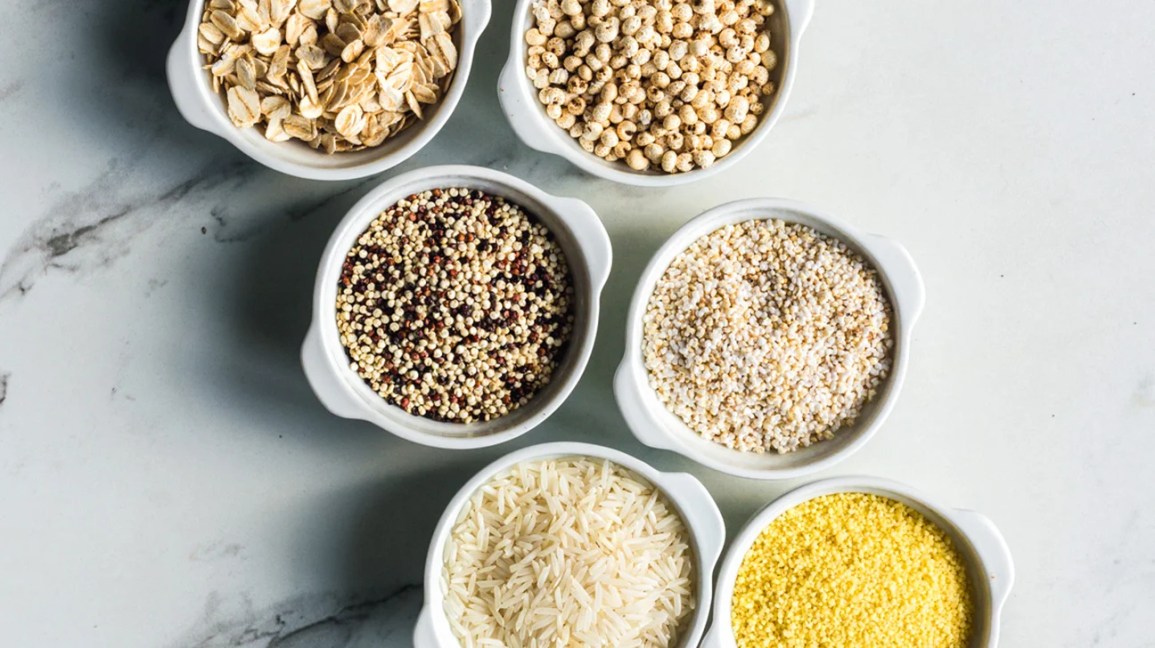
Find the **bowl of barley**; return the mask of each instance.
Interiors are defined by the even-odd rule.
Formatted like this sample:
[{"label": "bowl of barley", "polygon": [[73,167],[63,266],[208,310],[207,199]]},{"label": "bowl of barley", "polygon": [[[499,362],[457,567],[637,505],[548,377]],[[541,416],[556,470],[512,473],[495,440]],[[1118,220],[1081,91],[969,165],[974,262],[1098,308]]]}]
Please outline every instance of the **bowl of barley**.
[{"label": "bowl of barley", "polygon": [[450,117],[465,90],[477,43],[491,16],[491,0],[191,0],[185,25],[168,53],[167,70],[169,86],[178,110],[191,125],[224,138],[249,157],[277,171],[307,179],[345,180],[379,173],[405,161],[433,139]]},{"label": "bowl of barley", "polygon": [[894,240],[867,233],[807,205],[783,199],[748,199],[725,204],[703,213],[683,226],[657,251],[640,278],[627,315],[626,350],[615,376],[615,397],[633,434],[648,446],[675,451],[716,470],[754,479],[789,479],[829,467],[861,448],[883,424],[896,402],[905,376],[913,328],[924,304],[924,283],[908,252]]},{"label": "bowl of barley", "polygon": [[783,111],[795,77],[799,41],[813,13],[813,0],[663,0],[655,3],[636,0],[519,0],[514,10],[510,54],[499,80],[499,99],[514,131],[531,148],[563,157],[586,172],[605,179],[638,186],[672,186],[705,178],[728,169],[763,141]]},{"label": "bowl of barley", "polygon": [[463,449],[489,446],[515,438],[541,423],[563,403],[583,373],[593,347],[599,314],[599,299],[612,263],[609,238],[595,212],[581,200],[551,195],[514,176],[480,167],[446,166],[422,169],[391,178],[363,197],[339,224],[322,255],[314,290],[313,319],[302,346],[301,359],[309,384],[324,406],[339,417],[364,420],[407,440],[436,447]]},{"label": "bowl of barley", "polygon": [[800,487],[776,499],[752,517],[733,539],[722,561],[716,582],[712,626],[700,645],[704,648],[745,648],[770,645],[833,645],[849,648],[922,645],[949,648],[996,648],[1000,632],[1000,616],[1014,582],[1014,563],[1005,539],[989,518],[975,511],[951,508],[902,483],[873,477],[850,476],[821,480]]}]

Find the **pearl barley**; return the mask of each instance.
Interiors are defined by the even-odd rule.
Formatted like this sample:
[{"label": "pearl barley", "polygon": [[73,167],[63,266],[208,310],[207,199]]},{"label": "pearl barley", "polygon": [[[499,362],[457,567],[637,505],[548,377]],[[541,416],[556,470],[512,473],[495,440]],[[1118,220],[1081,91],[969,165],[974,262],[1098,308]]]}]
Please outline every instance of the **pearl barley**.
[{"label": "pearl barley", "polygon": [[665,406],[693,430],[710,440],[740,451],[786,453],[831,437],[839,428],[853,423],[888,375],[893,338],[890,331],[891,309],[876,271],[842,243],[805,226],[776,220],[752,220],[723,227],[695,241],[674,259],[655,286],[643,319],[643,352],[650,383]]}]

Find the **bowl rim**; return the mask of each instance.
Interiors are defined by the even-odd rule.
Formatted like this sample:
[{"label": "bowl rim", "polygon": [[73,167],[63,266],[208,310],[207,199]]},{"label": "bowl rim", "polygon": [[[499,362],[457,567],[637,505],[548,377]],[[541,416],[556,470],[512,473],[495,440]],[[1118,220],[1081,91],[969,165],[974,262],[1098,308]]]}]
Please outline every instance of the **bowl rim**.
[{"label": "bowl rim", "polygon": [[751,516],[729,544],[721,561],[716,580],[711,628],[701,644],[703,648],[732,648],[736,646],[730,621],[734,582],[741,562],[758,536],[771,522],[790,509],[816,498],[837,493],[868,493],[890,498],[913,508],[950,536],[956,550],[967,564],[972,588],[977,587],[983,591],[972,591],[976,618],[982,617],[985,636],[972,637],[972,642],[987,648],[997,647],[1001,613],[1014,582],[1015,571],[1009,548],[1001,533],[987,517],[974,511],[947,507],[913,487],[894,480],[864,475],[851,475],[818,480],[798,487],[778,497]]},{"label": "bowl rim", "polygon": [[687,648],[697,646],[705,631],[713,606],[714,573],[725,539],[725,524],[715,500],[697,478],[687,473],[660,471],[645,461],[622,451],[602,445],[580,442],[563,441],[532,445],[505,455],[485,466],[465,483],[446,507],[435,528],[428,550],[424,574],[424,601],[415,630],[415,648],[457,648],[460,644],[449,629],[443,611],[444,592],[441,587],[441,561],[446,543],[461,511],[475,492],[495,475],[519,463],[571,456],[582,456],[609,460],[637,474],[657,488],[675,508],[683,520],[693,545],[698,576],[695,593],[697,598],[689,627],[679,644]]},{"label": "bowl rim", "polygon": [[[925,292],[920,273],[905,248],[892,239],[863,232],[848,223],[804,203],[784,198],[755,198],[732,201],[707,210],[687,222],[668,238],[654,254],[639,278],[627,312],[625,349],[614,379],[615,397],[630,429],[641,442],[649,446],[673,451],[710,468],[739,477],[770,480],[795,478],[830,467],[854,453],[869,441],[882,425],[895,405],[906,375],[914,326],[923,308]],[[650,385],[642,354],[643,318],[655,285],[674,258],[696,240],[725,225],[744,221],[775,218],[815,228],[839,240],[866,259],[877,272],[887,291],[893,314],[895,337],[890,374],[878,395],[870,404],[869,420],[864,424],[862,417],[852,426],[839,431],[841,447],[792,466],[751,468],[734,464],[749,454],[726,448],[727,461],[703,454],[702,449],[717,450],[663,405]],[[829,440],[790,453],[795,457],[820,451]]]},{"label": "bowl rim", "polygon": [[[409,141],[395,150],[381,153],[364,161],[338,167],[306,164],[273,154],[253,144],[246,135],[245,130],[233,125],[227,116],[223,102],[217,93],[212,92],[197,46],[197,34],[205,0],[190,0],[184,24],[169,50],[166,65],[166,75],[171,95],[181,115],[193,126],[223,138],[248,157],[269,168],[296,177],[313,180],[336,181],[362,178],[382,172],[404,162],[421,150],[437,136],[455,111],[465,91],[472,68],[478,43],[492,16],[491,0],[462,0],[461,45],[454,77],[431,118],[411,125],[409,129],[417,129]],[[300,144],[295,141],[275,144]]]},{"label": "bowl rim", "polygon": [[573,139],[547,118],[524,71],[526,52],[524,34],[529,24],[530,6],[535,0],[518,0],[513,11],[509,55],[499,77],[498,94],[502,109],[518,137],[530,148],[561,157],[591,175],[623,184],[646,187],[672,187],[698,181],[724,172],[741,161],[766,138],[783,113],[795,81],[800,40],[813,14],[814,0],[779,0],[779,10],[785,12],[783,23],[788,33],[777,63],[782,69],[781,80],[768,108],[753,131],[737,142],[730,153],[708,168],[672,174],[649,171],[637,172],[620,162],[610,163],[580,148]]},{"label": "bowl rim", "polygon": [[[502,443],[528,432],[549,417],[568,397],[584,373],[593,349],[600,315],[600,296],[613,262],[610,239],[594,210],[581,200],[549,194],[529,182],[500,171],[468,165],[448,165],[422,168],[395,176],[379,184],[351,207],[332,233],[319,262],[313,289],[312,320],[301,349],[302,364],[310,386],[328,410],[339,416],[368,421],[389,432],[420,444],[450,449],[473,449]],[[336,278],[353,242],[382,210],[412,192],[455,185],[473,186],[521,202],[522,195],[541,209],[526,205],[567,248],[567,256],[579,306],[569,349],[555,372],[556,382],[552,381],[528,403],[503,416],[483,424],[440,422],[408,413],[378,396],[350,368],[335,323]]]}]

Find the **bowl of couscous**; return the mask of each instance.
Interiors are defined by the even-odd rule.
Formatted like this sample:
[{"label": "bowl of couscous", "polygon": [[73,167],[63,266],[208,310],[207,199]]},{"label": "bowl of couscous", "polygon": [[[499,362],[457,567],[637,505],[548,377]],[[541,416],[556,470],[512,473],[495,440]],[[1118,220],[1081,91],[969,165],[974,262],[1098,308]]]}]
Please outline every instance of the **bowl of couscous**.
[{"label": "bowl of couscous", "polygon": [[841,477],[811,483],[780,497],[754,516],[738,534],[725,555],[716,583],[712,626],[701,645],[705,648],[742,648],[785,645],[835,645],[847,648],[889,645],[930,645],[946,648],[993,648],[998,644],[1001,611],[1014,581],[1014,566],[1005,539],[988,518],[976,512],[945,507],[901,483],[870,477]]}]

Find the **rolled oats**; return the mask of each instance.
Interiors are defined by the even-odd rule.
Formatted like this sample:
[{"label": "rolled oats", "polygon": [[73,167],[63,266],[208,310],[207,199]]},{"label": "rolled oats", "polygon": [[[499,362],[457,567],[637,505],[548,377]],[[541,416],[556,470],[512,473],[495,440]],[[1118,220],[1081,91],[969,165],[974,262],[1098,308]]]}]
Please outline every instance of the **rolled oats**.
[{"label": "rolled oats", "polygon": [[213,90],[223,95],[229,119],[239,128],[259,127],[267,139],[277,142],[298,139],[328,153],[357,150],[377,146],[424,117],[427,107],[441,101],[458,65],[458,51],[454,39],[462,15],[458,0],[207,0],[197,35],[198,49],[204,55]]}]

